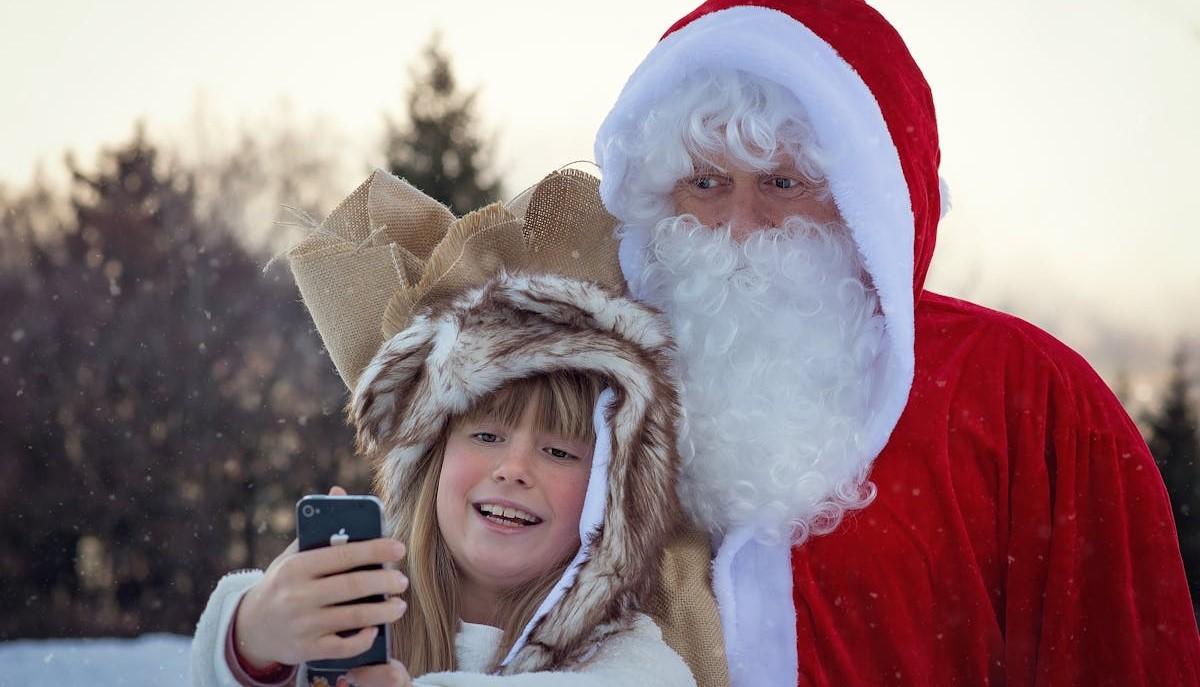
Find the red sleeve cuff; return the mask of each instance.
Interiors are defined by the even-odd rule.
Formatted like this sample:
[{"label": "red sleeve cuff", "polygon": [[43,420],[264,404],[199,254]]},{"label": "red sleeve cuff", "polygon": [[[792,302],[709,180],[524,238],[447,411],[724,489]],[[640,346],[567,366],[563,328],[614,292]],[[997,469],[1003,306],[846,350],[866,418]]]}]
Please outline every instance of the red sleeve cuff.
[{"label": "red sleeve cuff", "polygon": [[244,687],[286,687],[295,681],[297,670],[296,666],[280,664],[275,664],[263,670],[258,670],[245,666],[237,653],[235,631],[237,612],[236,608],[226,636],[225,649],[226,662],[236,681]]}]

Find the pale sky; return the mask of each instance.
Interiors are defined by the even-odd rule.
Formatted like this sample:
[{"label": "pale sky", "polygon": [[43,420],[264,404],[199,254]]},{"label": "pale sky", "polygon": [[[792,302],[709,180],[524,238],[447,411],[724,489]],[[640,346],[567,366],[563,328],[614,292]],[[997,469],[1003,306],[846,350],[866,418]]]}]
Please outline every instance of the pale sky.
[{"label": "pale sky", "polygon": [[[930,287],[1019,314],[1050,330],[1087,355],[1109,378],[1119,366],[1138,371],[1157,364],[1180,336],[1200,337],[1200,73],[1200,4],[1190,0],[877,0],[873,4],[898,27],[931,84],[939,116],[945,176],[955,207],[943,222]],[[229,121],[263,121],[286,99],[296,117],[322,119],[343,136],[353,159],[377,160],[383,112],[399,113],[411,63],[434,30],[440,28],[464,86],[480,88],[480,115],[500,139],[499,154],[507,190],[515,193],[565,162],[592,158],[591,137],[626,78],[665,29],[695,3],[647,0],[500,2],[414,0],[326,2],[211,0],[205,3],[139,0],[105,3],[0,0],[0,183],[23,185],[39,160],[52,172],[68,147],[88,163],[98,146],[127,140],[135,119],[142,116],[155,136],[184,137],[198,104]]]}]

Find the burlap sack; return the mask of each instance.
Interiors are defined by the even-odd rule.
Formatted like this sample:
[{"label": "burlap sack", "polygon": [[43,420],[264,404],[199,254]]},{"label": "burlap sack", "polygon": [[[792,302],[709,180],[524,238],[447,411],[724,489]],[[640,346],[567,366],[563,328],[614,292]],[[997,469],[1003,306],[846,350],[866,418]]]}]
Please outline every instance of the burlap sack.
[{"label": "burlap sack", "polygon": [[378,170],[331,213],[312,234],[288,252],[289,263],[304,302],[343,381],[350,387],[384,341],[380,326],[386,306],[397,291],[415,284],[429,255],[456,218],[448,209],[391,174]]},{"label": "burlap sack", "polygon": [[404,327],[415,309],[482,283],[502,269],[510,271],[552,272],[599,283],[617,293],[624,292],[613,231],[615,220],[603,210],[598,194],[598,178],[571,169],[555,172],[507,206],[498,202],[457,220],[447,208],[392,174],[378,170],[343,202],[305,239],[287,254],[304,302],[343,381],[350,389],[385,339]]},{"label": "burlap sack", "polygon": [[674,535],[661,559],[659,583],[649,598],[643,611],[653,618],[662,631],[664,640],[682,657],[691,670],[699,687],[731,687],[720,617],[712,589],[711,568],[712,552],[707,536],[695,530],[681,530]]},{"label": "burlap sack", "polygon": [[[404,328],[417,308],[448,298],[487,281],[502,269],[512,272],[550,273],[598,283],[617,294],[624,292],[625,285],[617,259],[617,243],[613,235],[616,220],[603,209],[598,196],[598,179],[577,170],[564,170],[548,176],[521,199],[509,206],[494,204],[469,214],[450,226],[426,262],[420,280],[414,287],[400,289],[389,304],[383,318],[383,336],[389,337]],[[524,216],[515,215],[514,208],[524,207]]]},{"label": "burlap sack", "polygon": [[[535,187],[508,204],[496,203],[458,219],[444,206],[388,172],[376,171],[329,215],[308,237],[288,252],[289,263],[305,303],[341,377],[350,390],[384,341],[404,328],[417,310],[481,284],[502,270],[553,273],[598,283],[615,293],[625,292],[613,231],[616,221],[603,209],[598,192],[599,180],[581,171],[567,169],[550,174]],[[645,610],[660,625],[665,639],[688,663],[700,687],[729,687],[729,679],[719,616],[711,588],[711,551],[704,534],[680,531],[663,554],[660,583]]]}]

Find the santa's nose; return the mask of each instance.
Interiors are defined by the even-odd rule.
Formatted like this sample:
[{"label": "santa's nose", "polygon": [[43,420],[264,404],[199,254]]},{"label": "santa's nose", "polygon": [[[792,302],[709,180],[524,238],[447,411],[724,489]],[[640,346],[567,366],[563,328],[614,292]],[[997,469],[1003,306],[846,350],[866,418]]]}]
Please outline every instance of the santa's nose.
[{"label": "santa's nose", "polygon": [[773,216],[771,203],[751,185],[737,185],[730,194],[727,216],[722,224],[728,224],[733,239],[741,241],[756,231],[766,228],[778,226],[778,219]]}]

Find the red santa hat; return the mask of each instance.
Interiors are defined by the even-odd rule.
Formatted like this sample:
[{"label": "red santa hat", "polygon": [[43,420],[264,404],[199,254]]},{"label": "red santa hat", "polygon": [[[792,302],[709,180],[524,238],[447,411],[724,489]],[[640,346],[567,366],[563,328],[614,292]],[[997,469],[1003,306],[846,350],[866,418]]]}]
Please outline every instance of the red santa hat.
[{"label": "red santa hat", "polygon": [[[865,444],[872,456],[882,450],[907,401],[914,368],[914,304],[922,289],[934,245],[944,194],[937,172],[940,156],[933,102],[927,83],[896,30],[873,9],[859,0],[769,0],[758,2],[707,1],[670,28],[629,79],[598,133],[594,152],[603,172],[601,195],[607,209],[621,221],[630,217],[626,204],[632,161],[627,145],[646,116],[690,75],[703,70],[738,70],[781,84],[802,102],[823,153],[824,170],[833,198],[852,233],[876,289],[886,321],[885,346],[873,376],[872,421],[864,430]],[[631,280],[640,269],[636,249],[622,245],[622,268]]]}]

